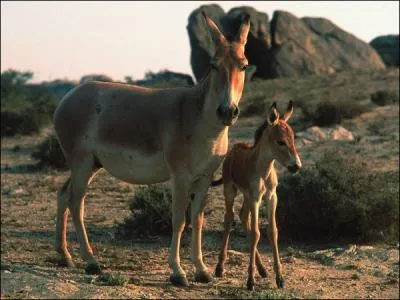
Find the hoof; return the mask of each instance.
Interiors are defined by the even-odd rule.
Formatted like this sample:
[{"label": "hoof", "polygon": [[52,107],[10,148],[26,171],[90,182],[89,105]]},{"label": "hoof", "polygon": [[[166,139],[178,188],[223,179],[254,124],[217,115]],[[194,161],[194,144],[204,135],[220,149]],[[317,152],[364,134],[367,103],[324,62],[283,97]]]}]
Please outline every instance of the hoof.
[{"label": "hoof", "polygon": [[223,277],[224,275],[224,269],[222,265],[221,264],[217,264],[215,271],[215,276],[219,278]]},{"label": "hoof", "polygon": [[170,276],[170,281],[173,285],[181,287],[188,287],[189,285],[189,283],[186,277],[187,276],[177,275],[179,276],[173,275]]},{"label": "hoof", "polygon": [[93,264],[88,264],[86,268],[85,269],[86,274],[92,275],[97,274],[101,274],[102,272],[101,268],[100,267],[97,263],[91,263]]},{"label": "hoof", "polygon": [[205,271],[201,271],[203,272],[195,273],[195,280],[196,282],[205,283],[209,283],[215,280],[214,279],[212,276],[212,275]]},{"label": "hoof", "polygon": [[284,280],[282,276],[281,275],[277,275],[279,276],[276,276],[276,283],[278,288],[284,288]]},{"label": "hoof", "polygon": [[259,275],[263,278],[266,278],[267,276],[267,272],[264,266],[262,265],[256,265]]},{"label": "hoof", "polygon": [[57,262],[58,266],[61,267],[72,268],[76,268],[76,266],[73,261],[72,258],[67,258],[64,257],[60,258]]},{"label": "hoof", "polygon": [[254,291],[254,279],[253,277],[249,277],[247,281],[247,289],[251,291]]}]

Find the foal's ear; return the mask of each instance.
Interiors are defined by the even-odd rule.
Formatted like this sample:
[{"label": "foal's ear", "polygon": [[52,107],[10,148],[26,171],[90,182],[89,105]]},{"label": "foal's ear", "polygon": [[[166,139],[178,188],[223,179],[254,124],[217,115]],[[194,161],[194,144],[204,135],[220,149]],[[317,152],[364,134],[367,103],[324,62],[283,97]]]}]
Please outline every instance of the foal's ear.
[{"label": "foal's ear", "polygon": [[293,102],[294,101],[290,100],[286,111],[282,117],[282,118],[286,123],[288,120],[291,116],[293,112]]},{"label": "foal's ear", "polygon": [[204,11],[201,11],[203,18],[204,16],[205,21],[207,24],[212,37],[212,39],[216,44],[225,43],[226,45],[227,41],[225,37],[216,24],[208,17]]},{"label": "foal's ear", "polygon": [[250,16],[251,15],[247,14],[243,17],[243,20],[238,32],[235,38],[235,41],[244,45],[245,45],[247,41],[247,37],[250,29]]},{"label": "foal's ear", "polygon": [[273,102],[273,103],[270,108],[268,113],[267,120],[268,124],[272,125],[276,125],[278,123],[279,119],[279,114],[276,108],[276,102]]}]

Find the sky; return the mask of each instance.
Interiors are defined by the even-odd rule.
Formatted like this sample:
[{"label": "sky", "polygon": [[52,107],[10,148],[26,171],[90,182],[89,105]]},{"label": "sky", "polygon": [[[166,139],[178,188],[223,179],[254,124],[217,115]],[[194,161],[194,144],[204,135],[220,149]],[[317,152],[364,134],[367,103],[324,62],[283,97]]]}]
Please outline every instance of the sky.
[{"label": "sky", "polygon": [[226,12],[236,6],[251,6],[260,11],[267,13],[270,21],[275,10],[286,10],[298,17],[323,17],[329,19],[341,28],[367,43],[379,35],[399,34],[399,1],[240,1],[75,1],[1,1],[1,72],[11,68],[20,71],[31,71],[35,74],[32,82],[48,81],[58,79],[79,80],[82,76],[95,73],[109,75],[113,80],[123,81],[125,76],[130,76],[134,79],[142,79],[147,71],[157,72],[164,69],[193,75],[190,65],[190,45],[186,27],[190,13],[201,5],[216,3]]}]

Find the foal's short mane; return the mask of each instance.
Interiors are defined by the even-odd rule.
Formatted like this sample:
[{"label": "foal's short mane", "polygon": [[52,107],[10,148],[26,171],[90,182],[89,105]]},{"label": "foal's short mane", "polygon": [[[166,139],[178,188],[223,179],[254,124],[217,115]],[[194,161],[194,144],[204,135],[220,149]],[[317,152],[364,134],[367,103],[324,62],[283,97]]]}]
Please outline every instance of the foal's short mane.
[{"label": "foal's short mane", "polygon": [[256,130],[254,136],[254,142],[253,147],[257,145],[260,140],[262,135],[264,131],[267,127],[268,126],[268,122],[266,119]]}]

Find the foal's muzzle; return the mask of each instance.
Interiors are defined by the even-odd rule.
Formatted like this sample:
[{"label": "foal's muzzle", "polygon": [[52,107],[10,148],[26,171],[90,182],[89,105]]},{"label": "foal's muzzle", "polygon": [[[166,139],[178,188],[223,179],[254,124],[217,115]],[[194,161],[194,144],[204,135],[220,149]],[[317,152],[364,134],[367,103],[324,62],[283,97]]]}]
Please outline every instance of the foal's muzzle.
[{"label": "foal's muzzle", "polygon": [[225,107],[221,105],[219,105],[217,109],[216,113],[218,117],[222,122],[225,126],[230,126],[234,124],[238,118],[240,111],[238,106],[236,105],[230,105],[229,107]]}]

